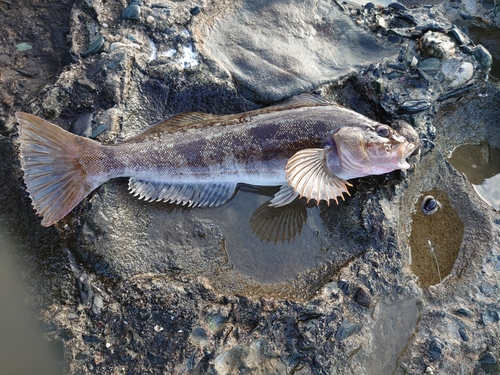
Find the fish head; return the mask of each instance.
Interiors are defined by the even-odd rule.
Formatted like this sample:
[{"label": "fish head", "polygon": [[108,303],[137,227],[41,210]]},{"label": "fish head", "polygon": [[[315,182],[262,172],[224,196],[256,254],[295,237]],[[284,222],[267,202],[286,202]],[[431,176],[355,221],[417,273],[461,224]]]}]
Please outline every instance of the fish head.
[{"label": "fish head", "polygon": [[360,127],[345,127],[341,128],[330,136],[324,143],[324,147],[330,149],[327,158],[327,163],[329,170],[339,177],[347,180],[347,179],[387,173],[398,169],[405,170],[411,167],[405,159],[418,149],[418,142],[411,142],[388,125],[381,124],[374,127],[370,126]]}]

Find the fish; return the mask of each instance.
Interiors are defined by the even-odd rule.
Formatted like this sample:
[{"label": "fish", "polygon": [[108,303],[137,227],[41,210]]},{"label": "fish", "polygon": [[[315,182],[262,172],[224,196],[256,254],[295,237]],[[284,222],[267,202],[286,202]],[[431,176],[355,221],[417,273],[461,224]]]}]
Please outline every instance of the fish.
[{"label": "fish", "polygon": [[221,115],[193,112],[177,115],[148,127],[143,132],[115,144],[102,144],[95,140],[73,134],[37,116],[22,112],[16,112],[19,128],[18,142],[20,163],[27,191],[43,226],[51,226],[61,220],[94,190],[111,179],[129,176],[129,190],[134,196],[147,201],[162,201],[189,207],[217,207],[229,201],[241,185],[281,187],[270,201],[270,206],[277,207],[285,206],[300,197],[329,204],[348,193],[349,179],[408,169],[407,157],[417,150],[419,143],[410,141],[389,126],[375,121],[353,111],[314,95],[300,95],[280,104],[237,114]]}]

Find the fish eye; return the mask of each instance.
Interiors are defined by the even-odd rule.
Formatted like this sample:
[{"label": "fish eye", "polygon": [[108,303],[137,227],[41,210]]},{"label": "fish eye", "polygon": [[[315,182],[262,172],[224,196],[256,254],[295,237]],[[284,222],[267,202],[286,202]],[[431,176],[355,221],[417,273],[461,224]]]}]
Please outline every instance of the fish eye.
[{"label": "fish eye", "polygon": [[389,137],[390,133],[390,129],[388,126],[384,125],[381,125],[376,128],[376,130],[377,134],[382,137]]}]

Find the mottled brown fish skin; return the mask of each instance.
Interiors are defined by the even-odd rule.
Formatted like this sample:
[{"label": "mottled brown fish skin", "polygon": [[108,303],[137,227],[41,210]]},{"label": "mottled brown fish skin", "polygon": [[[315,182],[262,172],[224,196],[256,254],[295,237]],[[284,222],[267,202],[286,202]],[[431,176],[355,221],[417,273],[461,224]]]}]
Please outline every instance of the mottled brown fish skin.
[{"label": "mottled brown fish skin", "polygon": [[[203,178],[210,178],[217,171],[228,173],[242,169],[251,174],[262,174],[269,168],[274,168],[277,163],[284,166],[289,158],[298,151],[307,148],[320,147],[326,137],[343,126],[366,128],[373,128],[380,124],[338,106],[320,106],[293,109],[260,115],[251,112],[246,115],[237,115],[221,116],[215,121],[210,122],[200,129],[181,130],[174,133],[147,134],[143,137],[135,137],[133,142],[127,141],[118,145],[103,146],[107,155],[107,167],[114,177],[130,176],[131,171],[142,177],[149,176],[150,170],[173,177],[187,178],[186,174]],[[98,156],[100,164],[103,158]]]}]

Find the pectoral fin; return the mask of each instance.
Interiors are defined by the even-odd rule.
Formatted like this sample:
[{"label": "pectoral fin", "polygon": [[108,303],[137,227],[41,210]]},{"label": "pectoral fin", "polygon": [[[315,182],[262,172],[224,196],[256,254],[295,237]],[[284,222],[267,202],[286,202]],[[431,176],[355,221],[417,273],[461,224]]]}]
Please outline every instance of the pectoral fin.
[{"label": "pectoral fin", "polygon": [[134,196],[149,201],[163,201],[190,207],[216,207],[225,203],[232,198],[236,191],[237,184],[231,183],[194,183],[190,184],[174,183],[168,183],[130,178],[129,183],[129,189]]},{"label": "pectoral fin", "polygon": [[333,199],[338,203],[337,197],[341,197],[344,201],[343,193],[349,194],[347,187],[353,185],[348,182],[338,177],[329,170],[327,164],[327,155],[330,150],[318,148],[319,149],[305,149],[298,152],[289,159],[285,168],[287,181],[294,191],[301,197],[305,197],[308,201],[312,199],[316,200],[317,204],[323,200],[329,204],[329,200]]}]

